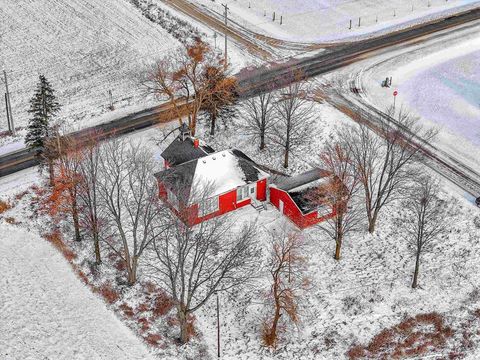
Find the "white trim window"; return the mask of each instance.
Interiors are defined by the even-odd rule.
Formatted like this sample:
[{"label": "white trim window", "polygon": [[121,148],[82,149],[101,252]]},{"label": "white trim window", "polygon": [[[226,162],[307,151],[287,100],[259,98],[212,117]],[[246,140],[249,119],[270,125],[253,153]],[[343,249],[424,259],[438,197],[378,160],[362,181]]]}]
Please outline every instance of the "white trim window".
[{"label": "white trim window", "polygon": [[214,198],[210,198],[203,201],[199,204],[199,216],[203,217],[204,216],[208,215],[215,212],[219,210],[219,197],[212,197]]},{"label": "white trim window", "polygon": [[243,201],[249,197],[249,187],[247,186],[243,186],[245,187],[238,187],[237,190],[237,202]]}]

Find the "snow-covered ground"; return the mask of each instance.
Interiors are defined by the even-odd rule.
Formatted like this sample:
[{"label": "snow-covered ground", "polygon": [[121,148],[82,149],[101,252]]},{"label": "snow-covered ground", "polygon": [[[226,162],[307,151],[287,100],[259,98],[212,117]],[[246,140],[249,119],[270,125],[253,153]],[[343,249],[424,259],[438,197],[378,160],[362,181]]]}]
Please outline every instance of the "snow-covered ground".
[{"label": "snow-covered ground", "polygon": [[7,224],[0,221],[0,270],[2,274],[0,281],[0,358],[13,360],[38,359],[153,359],[146,347],[113,313],[106,309],[104,302],[90,291],[75,275],[70,266],[56,249],[39,236],[37,230],[29,231],[21,227]]},{"label": "snow-covered ground", "polygon": [[[445,127],[450,131],[466,139],[475,145],[480,147],[480,36],[474,41],[470,41],[457,48],[448,49],[448,54],[455,54],[453,58],[440,53],[432,54],[437,59],[443,59],[436,65],[429,66],[425,69],[420,69],[413,71],[410,76],[400,74],[407,69],[399,69],[399,73],[394,73],[403,80],[398,86],[399,91],[404,95],[406,105],[415,109],[421,116],[434,121],[440,126]],[[468,45],[468,54],[462,56],[462,49]]]},{"label": "snow-covered ground", "polygon": [[[390,31],[410,26],[439,17],[444,16],[449,13],[479,6],[480,2],[476,0],[415,0],[411,1],[395,0],[361,0],[357,1],[345,0],[325,0],[319,1],[297,0],[230,0],[226,1],[214,0],[190,0],[222,14],[224,9],[221,4],[227,3],[230,9],[231,18],[248,29],[280,39],[298,42],[320,42],[363,38],[375,33]],[[275,11],[275,21],[272,20]],[[350,21],[353,22],[350,30]]]},{"label": "snow-covered ground", "polygon": [[[424,125],[439,128],[439,134],[436,142],[438,146],[466,164],[480,170],[480,102],[480,25],[477,24],[452,33],[446,36],[439,36],[413,46],[401,46],[398,50],[376,56],[343,69],[339,72],[347,79],[354,81],[361,90],[361,100],[371,104],[382,110],[393,104],[393,90],[399,90],[396,101],[397,109],[403,106],[420,117]],[[381,87],[382,80],[392,76],[392,88]]]}]

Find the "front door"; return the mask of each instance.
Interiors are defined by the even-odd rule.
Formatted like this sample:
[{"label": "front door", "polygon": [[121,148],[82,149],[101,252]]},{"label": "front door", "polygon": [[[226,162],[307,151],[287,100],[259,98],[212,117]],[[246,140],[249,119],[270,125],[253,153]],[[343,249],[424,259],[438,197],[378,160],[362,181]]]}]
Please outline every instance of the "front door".
[{"label": "front door", "polygon": [[254,184],[250,185],[249,188],[249,197],[254,200],[256,199],[256,188],[257,186],[255,182]]}]

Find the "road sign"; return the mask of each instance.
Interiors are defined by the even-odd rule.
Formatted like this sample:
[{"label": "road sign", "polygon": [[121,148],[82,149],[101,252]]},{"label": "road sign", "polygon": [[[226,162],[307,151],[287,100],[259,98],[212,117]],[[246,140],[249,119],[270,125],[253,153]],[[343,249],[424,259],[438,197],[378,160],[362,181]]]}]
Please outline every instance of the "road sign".
[{"label": "road sign", "polygon": [[396,90],[393,92],[393,96],[397,97],[396,96],[398,95],[398,91]]}]

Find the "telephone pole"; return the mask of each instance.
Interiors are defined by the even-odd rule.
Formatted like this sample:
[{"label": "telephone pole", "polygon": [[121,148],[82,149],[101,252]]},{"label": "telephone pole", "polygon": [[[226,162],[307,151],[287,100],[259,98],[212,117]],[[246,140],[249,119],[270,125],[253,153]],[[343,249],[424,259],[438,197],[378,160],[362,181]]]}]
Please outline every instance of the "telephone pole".
[{"label": "telephone pole", "polygon": [[228,12],[229,8],[227,4],[222,4],[225,10],[224,15],[225,32],[224,37],[225,35],[225,39],[224,62],[224,67],[227,68],[228,62],[228,56],[227,37],[227,30],[228,16]]},{"label": "telephone pole", "polygon": [[216,291],[216,306],[217,324],[217,357],[219,358],[221,357],[220,344],[220,324],[219,305],[219,300],[218,291]]},{"label": "telephone pole", "polygon": [[11,135],[15,135],[15,129],[13,120],[13,116],[11,106],[9,88],[8,90],[8,85],[7,74],[5,70],[3,70],[5,85],[6,90],[5,97],[6,106],[7,114],[7,119],[8,125]]}]

